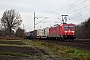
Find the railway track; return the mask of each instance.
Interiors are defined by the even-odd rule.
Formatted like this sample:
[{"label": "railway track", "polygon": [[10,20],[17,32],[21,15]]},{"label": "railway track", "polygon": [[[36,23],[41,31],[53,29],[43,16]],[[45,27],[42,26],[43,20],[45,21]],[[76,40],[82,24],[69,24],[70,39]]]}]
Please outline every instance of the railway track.
[{"label": "railway track", "polygon": [[62,42],[58,40],[49,40],[41,39],[43,40],[39,39],[38,40],[40,41],[50,43],[55,43],[59,45],[69,46],[73,47],[78,48],[89,50],[90,50],[90,40],[82,39],[76,39],[72,41],[70,40]]}]

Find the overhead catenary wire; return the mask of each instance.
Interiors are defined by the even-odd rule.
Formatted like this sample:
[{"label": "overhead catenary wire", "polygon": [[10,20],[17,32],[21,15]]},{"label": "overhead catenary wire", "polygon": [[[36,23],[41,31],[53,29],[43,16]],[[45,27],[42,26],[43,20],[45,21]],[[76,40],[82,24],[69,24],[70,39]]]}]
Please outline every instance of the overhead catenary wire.
[{"label": "overhead catenary wire", "polygon": [[[86,6],[80,8],[81,5],[87,2],[87,0],[84,0],[84,1],[75,6],[75,7],[79,6],[77,10],[76,8],[75,10],[68,13],[68,12],[66,13],[70,15],[71,14],[81,10],[82,9],[83,9],[90,6],[90,5],[86,5]],[[79,1],[80,0],[76,0],[74,3]],[[70,4],[66,6],[72,5]],[[73,3],[72,2],[72,4],[73,4]],[[72,9],[72,8],[71,7],[71,9]],[[69,10],[69,9],[68,8],[68,10]]]},{"label": "overhead catenary wire", "polygon": [[[68,13],[69,16],[69,15],[74,13],[74,14],[79,11],[82,11],[83,9],[85,9],[90,6],[90,5],[83,5],[85,3],[87,2],[87,0],[85,0],[77,4],[79,4],[74,6],[74,8],[71,8],[71,9],[74,10]],[[64,7],[63,8],[67,7],[75,3],[79,2],[80,0],[77,0],[72,3]],[[58,19],[58,17],[53,17],[53,16],[50,16],[47,18],[52,19],[55,18],[55,19]],[[43,22],[43,21],[41,21],[35,24],[37,24]],[[79,16],[83,16],[83,15],[80,15],[78,14]],[[70,18],[69,20],[73,18]],[[60,19],[60,17],[59,18]],[[82,5],[83,5],[83,6]],[[62,9],[61,9],[62,10]],[[78,18],[78,17],[77,18]]]},{"label": "overhead catenary wire", "polygon": [[[74,12],[66,13],[69,15],[72,13],[74,13],[78,11],[87,7],[89,6],[85,6],[81,8],[77,7],[79,8],[73,11]],[[81,0],[77,0],[75,1],[72,3],[71,3],[64,7],[63,8],[67,7],[80,1]],[[83,4],[87,2],[87,0],[84,0],[84,1],[80,3],[77,5],[75,5],[75,7],[80,6]],[[62,10],[62,9],[61,8],[61,10]],[[60,17],[59,16],[59,18],[60,18]],[[69,19],[70,21],[70,18]]]},{"label": "overhead catenary wire", "polygon": [[[78,4],[72,7],[67,9],[67,10],[70,10],[73,9],[73,7],[75,8],[75,7],[78,7],[79,8],[82,5],[87,2],[87,0],[82,1],[84,2],[78,3]],[[80,6],[78,7],[78,6]]]},{"label": "overhead catenary wire", "polygon": [[59,9],[57,10],[61,10],[74,3],[78,2],[80,0],[75,0],[75,1]]},{"label": "overhead catenary wire", "polygon": [[75,12],[85,8],[90,6],[90,5],[87,5],[85,6],[75,10],[73,12],[67,13],[70,14],[75,13]]},{"label": "overhead catenary wire", "polygon": [[[73,2],[64,7],[62,8],[64,8],[77,2],[81,0],[77,0]],[[76,4],[76,8],[78,5],[81,5],[87,1],[85,0],[84,1],[80,3],[77,5]],[[77,9],[72,12],[73,13],[79,10],[84,8],[85,7],[81,8],[77,10]],[[72,13],[70,12],[71,13],[66,13],[68,14]],[[48,18],[50,18],[49,16]],[[56,17],[56,19],[57,19],[57,18]]]},{"label": "overhead catenary wire", "polygon": [[[69,14],[75,14],[76,12],[80,13],[80,15],[76,16],[76,17],[73,17],[69,19],[75,19],[75,18],[78,18],[82,16],[89,16],[87,14],[89,14],[88,10],[89,11],[90,8],[90,5],[86,5],[86,6],[80,8],[79,9],[75,10],[72,13],[69,13]],[[84,12],[88,12],[88,13],[85,14],[83,14]],[[89,8],[87,9],[88,6]],[[79,10],[80,12],[78,12]],[[83,10],[82,10],[83,9]],[[82,13],[82,14],[81,14]]]},{"label": "overhead catenary wire", "polygon": [[36,25],[43,22],[45,19],[47,19],[47,16],[46,18],[38,22],[34,25]]},{"label": "overhead catenary wire", "polygon": [[69,19],[73,19],[83,16],[90,15],[90,13],[85,13],[87,14],[80,15]]},{"label": "overhead catenary wire", "polygon": [[[63,7],[60,8],[61,8],[55,11],[54,9],[54,12],[56,12],[56,13],[60,13],[61,10],[64,10],[67,7],[79,1],[79,0],[76,0],[73,2]],[[59,11],[60,10],[60,11]]]}]

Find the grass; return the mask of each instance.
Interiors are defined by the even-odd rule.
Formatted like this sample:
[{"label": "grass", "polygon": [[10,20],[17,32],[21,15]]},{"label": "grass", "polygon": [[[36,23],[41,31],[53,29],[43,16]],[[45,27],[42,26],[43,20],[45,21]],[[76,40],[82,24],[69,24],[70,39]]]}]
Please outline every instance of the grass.
[{"label": "grass", "polygon": [[24,45],[12,44],[0,44],[0,46],[10,46],[21,47],[33,47],[30,45]]},{"label": "grass", "polygon": [[0,52],[1,55],[5,55],[14,56],[19,56],[26,57],[30,57],[30,55],[26,54],[15,53],[7,52]]},{"label": "grass", "polygon": [[23,40],[0,40],[0,42],[21,42]]},{"label": "grass", "polygon": [[[5,44],[0,44],[0,46],[27,47],[29,48],[29,47],[33,47],[31,45],[24,44],[24,45],[22,44],[22,45],[17,44],[19,42],[19,43],[22,43],[22,40],[0,40],[0,42],[5,42]],[[21,56],[21,57],[37,58],[38,56],[32,56],[32,55],[24,54],[24,53],[0,52],[0,55],[8,55],[8,56]],[[7,44],[7,42],[13,43],[12,42],[15,42],[14,44],[9,44],[9,43]],[[17,43],[16,42],[17,42]],[[15,43],[16,43],[16,44]]]},{"label": "grass", "polygon": [[[11,44],[13,45],[9,44],[0,44],[0,46],[13,46],[26,47],[30,47],[34,48],[37,47],[45,50],[49,55],[46,56],[49,57],[47,56],[54,58],[59,58],[63,57],[76,59],[79,60],[90,60],[90,51],[84,49],[80,49],[67,46],[60,45],[53,43],[48,43],[35,40],[4,40],[2,41],[9,42],[7,41],[12,42],[12,41],[15,42],[21,42],[27,45],[23,45]],[[0,52],[0,54],[8,55],[21,56],[28,56],[31,57],[29,55],[25,54],[11,53],[4,52]]]},{"label": "grass", "polygon": [[59,45],[52,43],[48,43],[34,40],[30,40],[26,41],[24,40],[25,43],[32,45],[32,46],[41,48],[46,50],[51,56],[55,58],[56,57],[60,58],[62,57],[60,56],[65,57],[81,60],[90,60],[90,51],[84,49],[80,49],[67,46]]}]

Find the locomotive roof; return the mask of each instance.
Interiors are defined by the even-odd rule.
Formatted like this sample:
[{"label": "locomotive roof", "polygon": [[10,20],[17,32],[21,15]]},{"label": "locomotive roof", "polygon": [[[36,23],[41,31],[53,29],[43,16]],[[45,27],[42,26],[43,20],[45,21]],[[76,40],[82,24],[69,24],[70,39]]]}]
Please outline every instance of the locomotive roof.
[{"label": "locomotive roof", "polygon": [[75,25],[71,23],[72,24],[62,24],[59,26],[66,25]]},{"label": "locomotive roof", "polygon": [[69,24],[59,24],[61,25],[57,24],[49,28],[53,28],[57,26],[68,25],[75,25],[71,23]]}]

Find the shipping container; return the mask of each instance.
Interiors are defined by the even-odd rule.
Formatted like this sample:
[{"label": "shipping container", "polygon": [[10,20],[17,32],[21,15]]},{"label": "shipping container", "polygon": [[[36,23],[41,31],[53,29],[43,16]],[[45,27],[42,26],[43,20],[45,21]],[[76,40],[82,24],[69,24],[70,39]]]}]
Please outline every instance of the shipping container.
[{"label": "shipping container", "polygon": [[45,37],[49,36],[49,27],[45,28],[44,29],[44,36],[47,36]]},{"label": "shipping container", "polygon": [[38,29],[37,32],[37,36],[43,36],[44,34],[44,30],[42,29]]},{"label": "shipping container", "polygon": [[37,37],[40,38],[47,38],[49,35],[49,28],[47,27],[48,28],[38,29],[37,32]]}]

